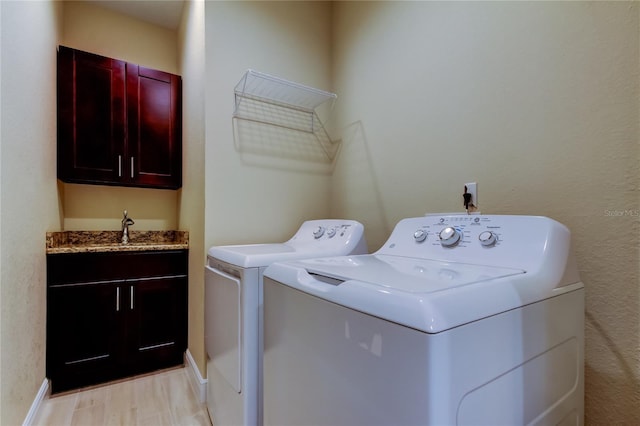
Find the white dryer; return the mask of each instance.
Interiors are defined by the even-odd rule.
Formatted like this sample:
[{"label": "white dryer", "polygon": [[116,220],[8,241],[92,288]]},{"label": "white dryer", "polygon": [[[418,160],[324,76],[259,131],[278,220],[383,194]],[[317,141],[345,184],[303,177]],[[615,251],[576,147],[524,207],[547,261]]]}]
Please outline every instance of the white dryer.
[{"label": "white dryer", "polygon": [[571,253],[569,229],[546,217],[452,215],[411,218],[400,221],[383,247],[373,254],[273,263],[264,273],[264,425],[448,425],[583,425],[584,289]]},{"label": "white dryer", "polygon": [[284,243],[219,246],[210,247],[205,268],[205,343],[207,354],[207,406],[213,424],[217,426],[234,425],[262,425],[261,395],[263,270],[274,261],[317,257],[367,253],[363,226],[356,221],[328,219],[305,221],[294,236]]}]

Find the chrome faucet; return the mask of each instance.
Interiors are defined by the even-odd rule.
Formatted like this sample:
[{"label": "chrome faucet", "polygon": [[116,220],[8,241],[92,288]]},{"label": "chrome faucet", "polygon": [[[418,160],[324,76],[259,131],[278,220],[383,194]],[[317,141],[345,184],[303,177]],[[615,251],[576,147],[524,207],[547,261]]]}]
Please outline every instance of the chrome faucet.
[{"label": "chrome faucet", "polygon": [[121,223],[122,223],[122,241],[121,239],[122,244],[128,244],[129,242],[129,232],[128,228],[129,226],[134,224],[135,223],[132,219],[128,217],[128,214],[127,210],[124,210],[124,216]]}]

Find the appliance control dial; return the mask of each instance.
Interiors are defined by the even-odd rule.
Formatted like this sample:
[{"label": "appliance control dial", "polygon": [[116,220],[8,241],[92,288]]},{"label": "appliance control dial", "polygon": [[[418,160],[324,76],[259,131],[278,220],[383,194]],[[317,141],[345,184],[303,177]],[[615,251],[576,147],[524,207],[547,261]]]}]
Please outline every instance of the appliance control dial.
[{"label": "appliance control dial", "polygon": [[314,230],[313,235],[315,239],[318,239],[324,235],[325,229],[323,226],[319,226]]},{"label": "appliance control dial", "polygon": [[420,230],[415,231],[413,235],[415,241],[419,243],[423,242],[425,241],[427,237],[427,233],[425,230],[421,229],[418,229]]},{"label": "appliance control dial", "polygon": [[457,244],[461,240],[461,235],[460,231],[452,227],[446,227],[440,231],[439,236],[441,245],[445,247],[451,247]]},{"label": "appliance control dial", "polygon": [[327,229],[327,234],[328,238],[331,238],[335,236],[337,231],[335,227]]},{"label": "appliance control dial", "polygon": [[479,241],[482,246],[490,246],[494,245],[497,241],[497,235],[490,231],[485,231],[481,233],[480,233],[478,237]]}]

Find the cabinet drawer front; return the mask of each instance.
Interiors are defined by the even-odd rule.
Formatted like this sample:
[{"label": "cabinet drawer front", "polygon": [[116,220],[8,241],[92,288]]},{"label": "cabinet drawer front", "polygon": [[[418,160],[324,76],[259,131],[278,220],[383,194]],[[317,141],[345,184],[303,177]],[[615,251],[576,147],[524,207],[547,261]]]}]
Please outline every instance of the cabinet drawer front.
[{"label": "cabinet drawer front", "polygon": [[182,276],[187,274],[188,266],[188,250],[183,250],[170,251],[115,252],[58,254],[47,255],[47,280],[49,286],[80,283],[131,279],[152,277],[173,276]]}]

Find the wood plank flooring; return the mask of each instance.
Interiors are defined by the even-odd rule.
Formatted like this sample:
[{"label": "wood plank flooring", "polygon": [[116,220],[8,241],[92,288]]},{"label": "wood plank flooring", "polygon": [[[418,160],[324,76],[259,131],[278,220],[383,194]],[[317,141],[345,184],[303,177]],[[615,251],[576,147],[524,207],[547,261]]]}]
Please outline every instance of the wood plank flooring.
[{"label": "wood plank flooring", "polygon": [[171,370],[163,371],[156,374],[139,377],[106,385],[51,397],[44,400],[33,422],[33,426],[55,426],[146,425],[153,426],[188,425],[211,426],[205,403],[201,404],[190,384],[186,367]]}]

